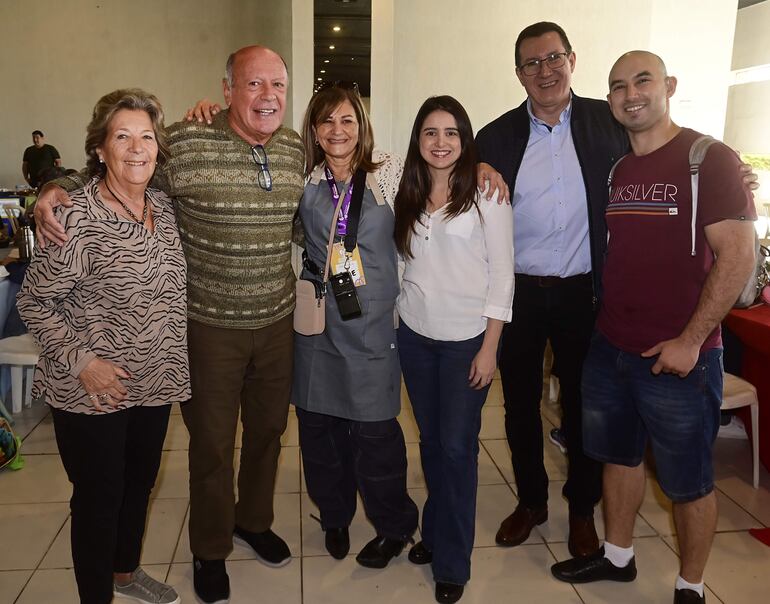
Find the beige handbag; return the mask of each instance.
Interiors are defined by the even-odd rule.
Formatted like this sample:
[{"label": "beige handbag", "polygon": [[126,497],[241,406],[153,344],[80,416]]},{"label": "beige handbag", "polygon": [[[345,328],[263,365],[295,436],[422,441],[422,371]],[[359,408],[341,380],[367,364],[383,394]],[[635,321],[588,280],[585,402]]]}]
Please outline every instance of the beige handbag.
[{"label": "beige handbag", "polygon": [[307,336],[322,334],[325,328],[325,285],[328,278],[331,255],[331,248],[336,230],[337,219],[343,202],[343,195],[340,199],[335,209],[331,225],[329,238],[327,246],[327,256],[321,283],[315,280],[305,279],[298,279],[295,286],[296,304],[293,317],[293,325],[295,332]]}]

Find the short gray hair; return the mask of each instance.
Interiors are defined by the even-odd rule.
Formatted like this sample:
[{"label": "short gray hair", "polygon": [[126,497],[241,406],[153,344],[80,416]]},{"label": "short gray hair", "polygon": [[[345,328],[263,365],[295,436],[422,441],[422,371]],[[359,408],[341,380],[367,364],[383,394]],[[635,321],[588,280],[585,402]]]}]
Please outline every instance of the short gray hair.
[{"label": "short gray hair", "polygon": [[162,167],[170,157],[170,151],[166,141],[163,110],[158,100],[155,96],[140,89],[120,89],[103,96],[94,107],[92,119],[87,128],[87,135],[85,143],[85,149],[87,157],[87,171],[89,176],[98,175],[102,177],[106,174],[106,165],[99,162],[97,150],[106,140],[110,122],[117,111],[124,109],[145,111],[150,116],[158,147],[158,153],[156,165]]}]

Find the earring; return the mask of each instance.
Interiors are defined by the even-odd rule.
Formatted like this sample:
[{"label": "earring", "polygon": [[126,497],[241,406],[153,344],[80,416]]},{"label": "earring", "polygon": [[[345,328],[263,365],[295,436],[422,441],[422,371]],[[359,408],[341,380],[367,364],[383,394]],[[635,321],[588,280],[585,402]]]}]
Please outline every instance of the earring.
[{"label": "earring", "polygon": [[102,163],[103,165],[104,161],[103,159],[100,155],[99,158],[99,163]]}]

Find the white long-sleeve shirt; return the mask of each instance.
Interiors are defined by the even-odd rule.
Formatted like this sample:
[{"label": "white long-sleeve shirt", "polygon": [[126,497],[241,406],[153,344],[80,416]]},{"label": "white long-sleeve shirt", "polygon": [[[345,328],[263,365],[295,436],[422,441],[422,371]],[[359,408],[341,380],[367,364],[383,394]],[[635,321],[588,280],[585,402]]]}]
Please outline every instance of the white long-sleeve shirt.
[{"label": "white long-sleeve shirt", "polygon": [[397,309],[401,319],[416,333],[435,340],[448,341],[461,341],[475,337],[486,330],[487,317],[507,322],[511,321],[514,281],[513,219],[510,204],[497,204],[497,199],[487,200],[479,195],[478,202],[481,215],[473,208],[447,221],[445,214],[445,206],[431,214],[423,213],[411,238],[412,259],[407,258]]}]

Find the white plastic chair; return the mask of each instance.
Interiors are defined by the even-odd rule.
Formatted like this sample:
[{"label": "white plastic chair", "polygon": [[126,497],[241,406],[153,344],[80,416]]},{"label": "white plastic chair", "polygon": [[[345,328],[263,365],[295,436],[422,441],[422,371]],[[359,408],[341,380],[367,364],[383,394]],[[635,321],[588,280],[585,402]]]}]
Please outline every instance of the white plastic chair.
[{"label": "white plastic chair", "polygon": [[724,373],[724,379],[721,409],[735,409],[751,405],[752,445],[753,469],[753,487],[758,490],[759,480],[759,448],[758,399],[756,389],[752,384],[745,380],[732,374]]},{"label": "white plastic chair", "polygon": [[0,366],[9,365],[11,374],[11,388],[12,410],[13,415],[22,411],[22,401],[25,407],[31,407],[31,391],[34,369],[38,361],[39,350],[31,334],[23,334],[23,335],[0,339]]}]

